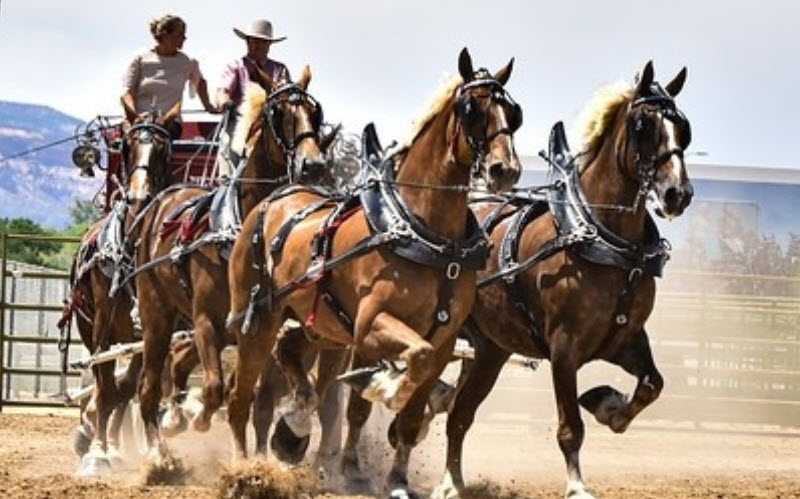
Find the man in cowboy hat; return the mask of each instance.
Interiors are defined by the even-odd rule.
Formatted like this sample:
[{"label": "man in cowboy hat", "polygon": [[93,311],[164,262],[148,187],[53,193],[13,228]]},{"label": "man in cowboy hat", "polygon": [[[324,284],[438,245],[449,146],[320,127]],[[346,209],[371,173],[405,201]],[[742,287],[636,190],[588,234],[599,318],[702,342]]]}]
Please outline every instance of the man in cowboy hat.
[{"label": "man in cowboy hat", "polygon": [[234,129],[236,118],[235,108],[241,103],[249,83],[256,83],[260,82],[259,69],[274,80],[290,80],[289,72],[284,64],[268,57],[271,44],[283,41],[286,37],[274,37],[271,22],[265,19],[259,19],[252,22],[249,29],[232,28],[235,34],[246,41],[247,49],[246,55],[236,59],[227,65],[221,77],[220,86],[217,91],[217,103],[220,108],[227,109],[229,119],[225,134],[220,138],[223,154],[220,163],[220,175],[229,175],[231,167],[235,167],[235,161],[230,158],[229,145],[230,137]]}]

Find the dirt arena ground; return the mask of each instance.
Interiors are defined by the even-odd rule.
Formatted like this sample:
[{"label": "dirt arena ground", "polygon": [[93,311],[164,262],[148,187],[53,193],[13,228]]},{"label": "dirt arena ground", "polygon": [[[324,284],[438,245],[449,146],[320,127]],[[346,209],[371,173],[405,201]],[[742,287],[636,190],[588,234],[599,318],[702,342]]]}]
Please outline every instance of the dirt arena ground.
[{"label": "dirt arena ground", "polygon": [[[737,431],[699,432],[677,428],[667,429],[649,424],[634,426],[624,435],[615,435],[587,420],[587,435],[582,454],[584,474],[593,492],[600,498],[800,498],[800,436],[789,433],[768,435]],[[219,476],[228,458],[227,426],[219,421],[207,436],[187,433],[173,440],[173,448],[191,471],[190,485],[143,487],[143,471],[135,464],[115,477],[96,480],[75,479],[73,475],[78,461],[71,448],[71,436],[76,420],[74,416],[46,414],[4,414],[0,415],[0,498],[106,498],[111,497],[202,498],[219,496]],[[561,456],[554,438],[553,422],[500,424],[485,421],[477,423],[466,444],[465,471],[470,484],[481,484],[474,497],[523,498],[556,498],[562,496],[564,472]],[[425,495],[434,486],[443,467],[443,423],[438,419],[428,439],[412,457],[411,479]],[[377,430],[364,444],[369,468],[376,472],[375,485],[379,490],[390,455]],[[354,497],[330,492],[315,497],[335,498]],[[377,414],[376,420],[385,419],[386,415]]]}]

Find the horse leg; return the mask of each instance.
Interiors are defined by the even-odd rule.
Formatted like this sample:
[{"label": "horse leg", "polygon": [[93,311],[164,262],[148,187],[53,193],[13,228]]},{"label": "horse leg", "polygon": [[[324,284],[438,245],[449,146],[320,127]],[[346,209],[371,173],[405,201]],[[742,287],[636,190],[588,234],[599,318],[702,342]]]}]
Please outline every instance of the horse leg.
[{"label": "horse leg", "polygon": [[478,408],[492,389],[510,353],[482,335],[476,334],[472,336],[476,355],[471,366],[463,366],[454,403],[447,417],[447,436],[446,473],[431,495],[431,499],[457,499],[465,486],[462,470],[463,443],[466,434],[473,423]]},{"label": "horse leg", "polygon": [[431,407],[431,397],[434,389],[441,385],[439,377],[449,362],[456,339],[455,335],[432,354],[431,359],[433,366],[429,378],[421,383],[401,411],[397,414],[395,429],[395,454],[391,470],[387,478],[387,487],[392,496],[409,497],[415,497],[414,492],[409,490],[408,473],[408,466],[411,452],[426,436],[429,425],[437,411],[437,407]]},{"label": "horse leg", "polygon": [[340,405],[341,384],[336,381],[335,377],[343,371],[349,352],[345,350],[320,350],[318,357],[316,391],[321,400],[318,409],[318,416],[320,420],[321,432],[320,442],[315,459],[315,467],[323,467],[323,469],[331,469],[331,464],[341,450],[341,439],[342,435],[341,428]]},{"label": "horse leg", "polygon": [[106,362],[92,366],[95,381],[96,405],[95,433],[88,452],[82,458],[77,474],[81,476],[96,476],[108,473],[111,469],[111,462],[107,455],[108,446],[107,435],[107,425],[109,417],[114,407],[117,396],[114,375],[114,368],[115,362]]},{"label": "horse leg", "polygon": [[203,405],[201,410],[192,420],[192,426],[195,431],[204,432],[210,428],[212,415],[222,406],[224,399],[224,385],[220,354],[222,346],[215,332],[224,330],[224,325],[216,321],[205,312],[206,308],[196,302],[194,314],[194,327],[195,343],[197,348],[204,374],[202,395]]},{"label": "horse leg", "polygon": [[261,374],[258,388],[253,405],[253,424],[256,436],[256,455],[267,455],[269,430],[273,420],[275,401],[287,393],[286,380],[271,356],[267,356]]},{"label": "horse leg", "polygon": [[[362,431],[371,413],[372,403],[363,398],[356,390],[351,390],[349,394],[346,414],[348,425],[347,434],[341,460],[341,471],[355,493],[365,493],[371,491],[370,477],[361,469],[357,446],[360,440]],[[352,369],[357,370],[367,367],[369,363],[361,356],[353,354]]]},{"label": "horse leg", "polygon": [[132,357],[123,377],[116,382],[118,395],[117,404],[113,413],[109,430],[108,445],[108,452],[109,456],[112,460],[117,459],[122,460],[120,435],[124,417],[130,402],[135,394],[142,366],[142,354],[137,354]]},{"label": "horse leg", "polygon": [[255,330],[252,326],[248,335],[237,331],[237,363],[232,378],[228,406],[228,419],[232,435],[234,448],[233,456],[234,460],[247,458],[246,427],[249,416],[250,406],[253,398],[255,384],[263,368],[276,337],[279,325],[276,317],[258,309],[254,318],[259,327]]},{"label": "horse leg", "polygon": [[[90,476],[104,474],[110,471],[111,465],[107,455],[107,431],[108,419],[116,403],[117,397],[116,382],[114,378],[114,370],[115,362],[107,362],[99,364],[95,364],[92,368],[95,384],[95,420],[94,437],[90,446],[88,453],[83,456],[78,472],[82,476]],[[116,303],[109,303],[105,302],[100,303],[93,318],[92,326],[93,352],[97,353],[108,350],[110,340],[111,328],[113,324],[113,310]]]},{"label": "horse leg", "polygon": [[290,388],[290,396],[287,402],[282,404],[280,411],[281,415],[276,424],[271,441],[272,452],[282,461],[297,464],[304,456],[310,440],[311,426],[311,415],[318,405],[319,398],[310,381],[303,360],[315,349],[301,328],[289,328],[282,331],[278,338],[274,351],[275,358],[285,376]]},{"label": "horse leg", "polygon": [[177,314],[174,310],[165,310],[155,305],[151,307],[145,306],[140,308],[140,318],[143,330],[143,340],[144,344],[142,377],[139,389],[139,397],[141,417],[144,423],[148,449],[148,458],[158,463],[167,457],[166,449],[160,435],[158,423],[158,414],[162,393],[161,377],[164,369],[164,365],[169,352],[174,320]]},{"label": "horse leg", "polygon": [[594,415],[598,422],[608,426],[615,432],[620,433],[625,431],[632,420],[636,415],[658,398],[663,387],[663,379],[656,367],[653,359],[648,337],[642,328],[617,354],[611,361],[621,367],[629,373],[637,377],[638,382],[632,398],[628,401],[626,397],[615,389],[609,386],[599,386],[585,392],[579,399],[580,404]]},{"label": "horse leg", "polygon": [[402,409],[417,388],[430,377],[435,367],[433,346],[400,320],[384,311],[376,315],[365,334],[363,325],[357,321],[355,337],[364,339],[359,347],[379,358],[385,357],[385,352],[399,352],[398,358],[406,363],[406,370],[400,370],[390,367],[350,373],[343,378],[368,401],[384,403],[390,410],[397,411]]},{"label": "horse leg", "polygon": [[595,499],[587,490],[583,481],[580,467],[579,454],[585,432],[583,422],[580,415],[577,397],[577,367],[576,362],[572,357],[573,348],[565,332],[559,331],[554,334],[554,340],[551,349],[551,375],[553,380],[558,418],[557,441],[566,461],[567,471],[567,484],[565,496],[570,499]]},{"label": "horse leg", "polygon": [[194,399],[190,400],[187,393],[188,385],[188,379],[195,367],[200,363],[200,359],[197,347],[193,339],[187,339],[172,347],[171,360],[168,367],[171,380],[171,394],[167,403],[167,410],[161,418],[160,423],[162,434],[166,436],[174,436],[184,431],[188,425],[184,410],[191,415],[196,415],[200,410],[199,405]]}]

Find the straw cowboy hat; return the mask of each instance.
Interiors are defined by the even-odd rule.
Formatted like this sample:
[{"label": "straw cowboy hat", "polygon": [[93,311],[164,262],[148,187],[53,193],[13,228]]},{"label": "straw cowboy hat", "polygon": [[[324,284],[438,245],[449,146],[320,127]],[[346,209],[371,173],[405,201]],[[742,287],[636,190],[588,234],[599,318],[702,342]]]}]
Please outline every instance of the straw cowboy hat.
[{"label": "straw cowboy hat", "polygon": [[258,19],[251,23],[249,30],[241,30],[237,28],[233,28],[234,33],[239,37],[243,39],[254,38],[265,40],[272,42],[279,42],[286,39],[286,37],[273,37],[273,31],[272,24],[267,19]]}]

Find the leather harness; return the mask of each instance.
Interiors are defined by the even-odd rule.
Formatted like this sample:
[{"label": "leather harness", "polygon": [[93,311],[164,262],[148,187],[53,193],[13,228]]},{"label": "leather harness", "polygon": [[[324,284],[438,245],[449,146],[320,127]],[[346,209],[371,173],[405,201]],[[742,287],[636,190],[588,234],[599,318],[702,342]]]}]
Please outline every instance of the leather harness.
[{"label": "leather harness", "polygon": [[[546,203],[542,201],[531,203],[528,198],[511,198],[498,206],[482,223],[488,229],[497,225],[502,218],[512,216],[502,240],[498,258],[498,271],[478,281],[479,289],[503,280],[515,306],[526,317],[532,341],[543,354],[548,355],[549,348],[542,332],[537,327],[537,317],[529,305],[517,276],[560,251],[569,250],[575,255],[597,264],[620,268],[629,272],[626,286],[621,292],[614,315],[616,328],[627,324],[635,287],[644,274],[660,277],[669,255],[670,246],[666,240],[662,239],[651,216],[647,213],[644,240],[640,243],[632,243],[618,236],[600,222],[590,209],[580,185],[576,157],[569,152],[562,123],[558,122],[551,131],[549,155],[545,158],[550,165],[551,188]],[[553,215],[558,235],[544,244],[533,255],[522,261],[518,261],[519,241],[526,226],[548,210]],[[511,215],[503,209],[512,204],[515,210]]]}]

